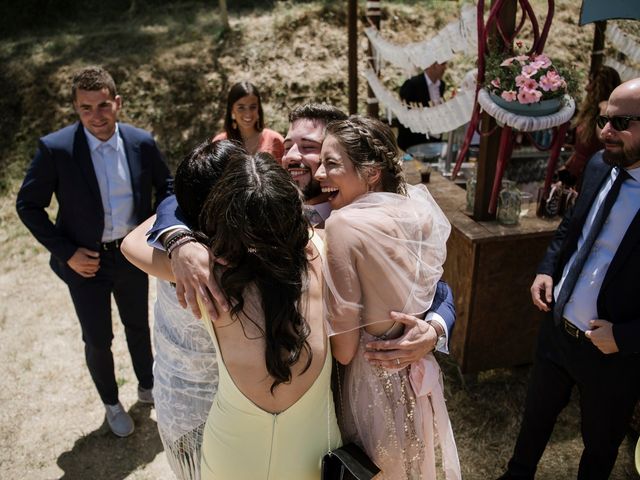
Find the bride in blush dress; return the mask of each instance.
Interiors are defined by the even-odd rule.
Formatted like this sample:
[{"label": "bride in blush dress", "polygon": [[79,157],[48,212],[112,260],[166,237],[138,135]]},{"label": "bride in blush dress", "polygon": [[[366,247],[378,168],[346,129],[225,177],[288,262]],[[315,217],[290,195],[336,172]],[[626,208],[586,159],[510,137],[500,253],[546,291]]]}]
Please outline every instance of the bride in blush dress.
[{"label": "bride in blush dress", "polygon": [[432,353],[418,362],[407,365],[398,360],[397,369],[391,370],[372,365],[365,359],[366,344],[375,339],[396,338],[402,334],[405,325],[388,320],[391,310],[421,317],[430,307],[446,256],[446,241],[450,232],[449,222],[424,186],[416,187],[407,186],[403,178],[394,136],[389,127],[376,120],[352,115],[349,119],[328,123],[321,153],[322,164],[315,175],[324,192],[330,193],[329,201],[333,211],[325,226],[327,250],[323,268],[326,287],[324,297],[334,357],[345,366],[342,384],[342,406],[339,420],[344,441],[358,443],[382,470],[376,479],[407,480],[436,478],[435,442],[438,438],[442,455],[442,467],[447,480],[460,479],[459,461],[443,395],[442,374]]}]

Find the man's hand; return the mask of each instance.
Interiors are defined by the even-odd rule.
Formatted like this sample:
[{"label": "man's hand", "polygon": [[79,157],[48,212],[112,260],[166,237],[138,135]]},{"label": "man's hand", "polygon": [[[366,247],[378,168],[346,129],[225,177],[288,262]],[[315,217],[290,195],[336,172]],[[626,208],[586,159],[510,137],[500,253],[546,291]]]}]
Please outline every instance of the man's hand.
[{"label": "man's hand", "polygon": [[99,269],[99,252],[94,251],[81,247],[79,247],[67,262],[70,268],[80,275],[86,278],[96,277],[94,276]]},{"label": "man's hand", "polygon": [[188,242],[174,249],[171,256],[171,265],[175,278],[177,299],[183,308],[190,308],[196,318],[201,318],[201,314],[197,299],[198,295],[212,322],[219,317],[213,299],[219,304],[224,311],[229,311],[229,305],[217,283],[212,271],[212,266],[215,260],[207,247],[200,243],[194,242]]},{"label": "man's hand", "polygon": [[530,290],[533,303],[538,309],[544,312],[549,312],[551,303],[553,299],[552,295],[553,287],[553,280],[551,276],[544,274],[538,274],[535,278]]},{"label": "man's hand", "polygon": [[589,321],[591,329],[586,331],[585,334],[599,350],[605,354],[617,353],[619,350],[614,337],[612,329],[612,323],[605,320],[597,319]]},{"label": "man's hand", "polygon": [[376,341],[368,343],[365,358],[371,363],[389,369],[395,369],[402,368],[421,359],[427,354],[434,350],[438,336],[433,326],[423,320],[416,317],[396,312],[391,312],[390,319],[405,324],[405,330],[403,335],[397,339]]}]

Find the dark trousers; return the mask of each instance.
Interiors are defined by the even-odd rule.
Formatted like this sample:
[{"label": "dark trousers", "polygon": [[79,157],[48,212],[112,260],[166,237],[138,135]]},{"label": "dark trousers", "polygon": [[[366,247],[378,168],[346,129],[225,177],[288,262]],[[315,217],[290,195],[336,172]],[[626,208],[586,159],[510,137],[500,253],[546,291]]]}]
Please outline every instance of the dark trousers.
[{"label": "dark trousers", "polygon": [[146,274],[130,264],[118,250],[100,251],[100,268],[94,278],[84,278],[67,268],[65,276],[82,330],[82,336],[85,346],[85,358],[92,378],[103,402],[112,405],[118,403],[118,387],[116,382],[111,344],[113,337],[111,311],[111,293],[114,296],[125,331],[126,338],[134,369],[140,387],[151,388],[153,384],[152,365],[153,361],[148,320],[148,278]]},{"label": "dark trousers", "polygon": [[[532,370],[521,428],[507,474],[502,478],[533,479],[537,466],[552,432],[557,416],[568,403],[574,385],[578,386],[581,415],[581,430],[584,446],[580,461],[578,479],[607,479],[615,463],[619,447],[624,437],[638,397],[640,388],[640,356],[616,354],[605,355],[586,339],[581,340],[568,336],[561,326],[555,326],[550,316],[542,323],[537,349],[535,362]],[[558,472],[558,478],[562,478],[562,472]]]}]

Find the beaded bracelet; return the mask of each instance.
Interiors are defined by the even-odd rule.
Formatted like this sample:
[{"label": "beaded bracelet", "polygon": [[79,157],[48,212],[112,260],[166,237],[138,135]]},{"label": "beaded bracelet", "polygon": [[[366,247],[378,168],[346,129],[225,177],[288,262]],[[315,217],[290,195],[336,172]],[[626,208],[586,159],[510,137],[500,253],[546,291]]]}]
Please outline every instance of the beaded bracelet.
[{"label": "beaded bracelet", "polygon": [[169,235],[168,237],[164,242],[165,251],[170,247],[172,243],[182,238],[189,237],[194,238],[194,233],[189,230],[182,229]]},{"label": "beaded bracelet", "polygon": [[167,254],[169,259],[171,259],[172,254],[174,250],[183,245],[187,243],[193,242],[197,242],[196,238],[192,236],[184,236],[171,243],[172,244],[167,247]]}]

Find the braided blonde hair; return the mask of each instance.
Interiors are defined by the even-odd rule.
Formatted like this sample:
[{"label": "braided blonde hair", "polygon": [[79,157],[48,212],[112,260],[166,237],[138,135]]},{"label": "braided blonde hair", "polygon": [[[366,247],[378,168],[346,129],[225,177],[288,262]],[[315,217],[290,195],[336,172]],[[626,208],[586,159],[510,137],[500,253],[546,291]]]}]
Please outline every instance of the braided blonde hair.
[{"label": "braided blonde hair", "polygon": [[327,126],[325,133],[334,137],[343,148],[353,164],[356,171],[363,179],[370,176],[372,169],[379,170],[381,174],[380,180],[382,191],[406,195],[406,184],[402,170],[402,162],[398,153],[398,149],[395,137],[390,127],[379,120],[357,115],[353,115],[344,120],[331,121]]}]

